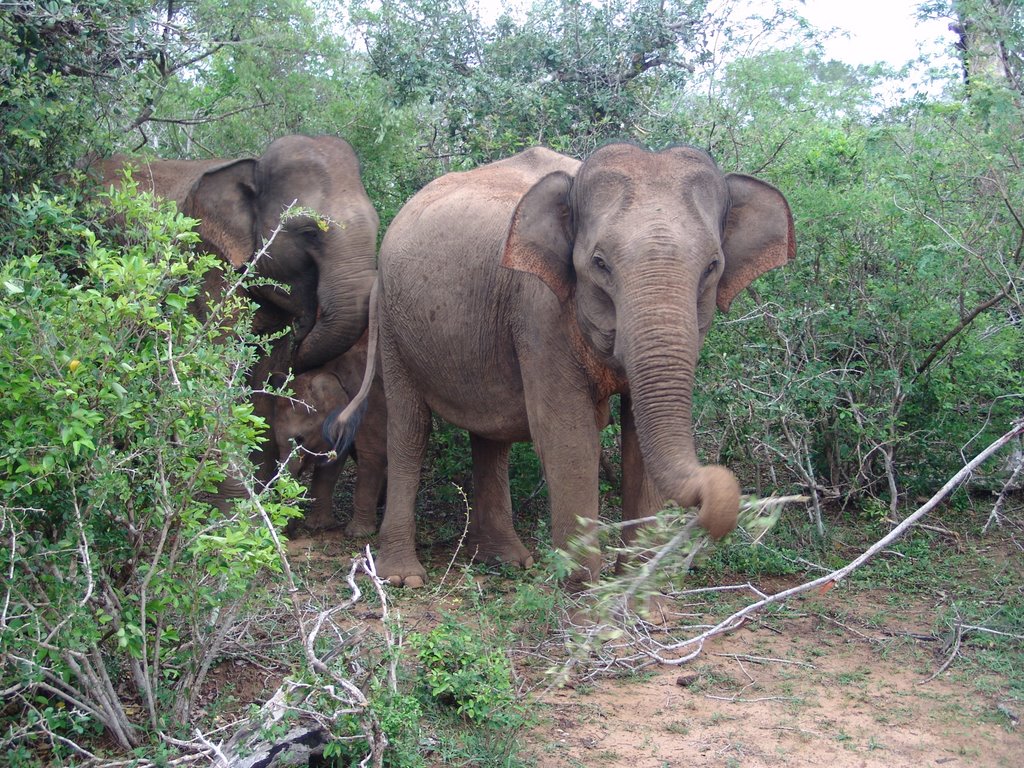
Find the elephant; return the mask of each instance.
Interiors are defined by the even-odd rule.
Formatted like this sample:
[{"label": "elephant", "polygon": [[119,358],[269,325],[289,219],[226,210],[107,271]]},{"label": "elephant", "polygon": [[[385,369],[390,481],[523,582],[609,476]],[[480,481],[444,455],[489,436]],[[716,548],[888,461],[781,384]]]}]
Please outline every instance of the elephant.
[{"label": "elephant", "polygon": [[[789,204],[778,189],[749,175],[723,174],[709,154],[695,147],[675,146],[656,152],[626,142],[602,145],[583,162],[540,147],[469,171],[450,173],[429,183],[405,204],[387,230],[379,253],[378,278],[371,300],[371,330],[379,323],[379,346],[389,418],[387,499],[379,540],[378,574],[396,584],[422,586],[427,575],[415,552],[414,503],[433,413],[470,433],[474,501],[467,541],[476,558],[531,566],[533,558],[514,531],[508,475],[510,443],[532,440],[548,484],[553,545],[563,549],[574,535],[586,535],[596,521],[599,504],[600,429],[609,421],[609,397],[620,394],[623,519],[640,520],[669,500],[698,509],[697,522],[718,539],[737,525],[740,485],[730,469],[699,463],[693,439],[691,400],[698,355],[717,308],[725,313],[738,293],[758,276],[795,258],[794,226]],[[602,559],[594,547],[568,581],[581,586],[598,578]],[[347,425],[341,417],[324,426],[335,441]]]},{"label": "elephant", "polygon": [[[198,228],[203,248],[221,258],[225,269],[208,272],[201,300],[196,303],[195,311],[204,316],[208,305],[226,290],[232,272],[244,268],[280,224],[283,211],[294,203],[306,211],[289,219],[254,266],[256,276],[274,281],[276,286],[247,284],[245,291],[256,303],[253,331],[267,335],[288,329],[288,333],[272,342],[269,352],[258,359],[248,376],[250,387],[259,391],[274,370],[302,371],[315,368],[345,353],[367,330],[368,296],[375,277],[378,215],[362,185],[358,160],[349,143],[337,137],[290,135],[274,140],[259,158],[188,160],[150,160],[119,155],[87,164],[87,171],[104,185],[119,184],[126,167],[131,167],[139,189],[174,202],[182,213],[200,220]],[[263,475],[274,473],[277,456],[268,444],[253,457]],[[245,494],[237,482],[228,481],[219,495],[228,498]],[[269,421],[266,398],[255,398],[256,413]]]},{"label": "elephant", "polygon": [[[289,383],[283,374],[275,373],[270,382],[279,387],[287,384],[294,394],[290,397],[271,395],[270,438],[277,450],[278,460],[297,479],[311,470],[310,494],[312,498],[311,510],[302,521],[303,528],[314,531],[336,527],[332,504],[334,489],[347,456],[339,455],[334,461],[326,461],[326,455],[331,448],[322,437],[322,426],[328,415],[345,407],[359,390],[367,358],[367,333],[349,351],[319,368],[309,370],[297,375]],[[386,464],[386,406],[380,377],[376,376],[368,396],[366,410],[354,439],[353,453],[357,464],[352,517],[345,529],[346,536],[356,537],[369,536],[377,530],[377,510],[385,480]],[[265,475],[261,479],[266,482],[270,479]]]},{"label": "elephant", "polygon": [[[182,213],[200,220],[198,231],[204,248],[224,260],[224,273],[208,277],[207,293],[216,294],[232,270],[243,269],[281,223],[281,215],[292,203],[319,216],[302,213],[289,219],[256,264],[255,273],[285,287],[252,286],[247,291],[258,303],[254,329],[265,334],[292,327],[291,347],[279,356],[298,372],[319,366],[345,352],[366,331],[369,290],[374,278],[378,216],[362,185],[358,160],[349,143],[337,137],[291,135],[274,140],[259,158],[192,160],[150,160],[119,155],[92,164],[89,170],[104,184],[119,183],[125,167],[130,165],[140,189],[176,203]],[[257,366],[254,377],[258,386],[269,371],[268,366]]]}]

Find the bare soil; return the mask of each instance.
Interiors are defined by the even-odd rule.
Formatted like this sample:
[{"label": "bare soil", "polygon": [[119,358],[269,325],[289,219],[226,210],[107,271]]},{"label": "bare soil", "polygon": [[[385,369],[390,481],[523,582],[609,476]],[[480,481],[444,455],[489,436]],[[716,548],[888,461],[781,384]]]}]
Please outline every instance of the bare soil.
[{"label": "bare soil", "polygon": [[[951,654],[950,637],[935,636],[935,604],[882,590],[864,590],[842,585],[824,595],[793,599],[781,614],[760,617],[730,634],[709,640],[698,659],[678,667],[660,666],[614,679],[577,674],[563,687],[552,687],[541,671],[544,665],[530,649],[511,655],[538,725],[519,736],[520,756],[542,768],[656,768],[680,766],[827,766],[831,768],[892,768],[926,766],[1024,766],[1024,732],[1020,702],[1007,697],[1005,680],[981,676],[966,662],[967,644],[944,672],[925,683]],[[316,570],[324,594],[343,589],[346,558],[358,545],[338,535],[291,541],[293,558]],[[454,591],[394,591],[392,608],[400,611],[407,630],[429,628],[441,611],[459,611],[460,600]],[[758,586],[769,594],[793,585],[777,579]],[[505,579],[488,573],[483,579]]]},{"label": "bare soil", "polygon": [[[918,640],[912,636],[930,637],[931,621],[910,605],[900,609],[898,618],[880,593],[833,597],[844,602],[842,619],[824,619],[831,607],[816,605],[800,615],[770,625],[750,623],[731,634],[711,640],[699,658],[680,668],[661,667],[641,679],[605,680],[581,687],[552,691],[539,698],[552,707],[550,721],[530,735],[530,750],[539,765],[554,768],[582,766],[661,768],[668,766],[828,766],[832,768],[885,768],[928,766],[1024,766],[1024,735],[1011,718],[1019,706],[978,691],[956,666],[927,683],[921,683],[941,665],[941,640]],[[892,620],[885,627],[868,627],[868,620],[882,609]]]}]

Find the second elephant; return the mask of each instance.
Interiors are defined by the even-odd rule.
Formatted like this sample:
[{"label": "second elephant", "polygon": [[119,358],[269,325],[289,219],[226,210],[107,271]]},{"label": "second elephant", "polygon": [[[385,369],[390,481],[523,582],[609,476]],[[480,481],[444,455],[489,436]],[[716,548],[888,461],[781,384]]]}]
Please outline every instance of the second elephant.
[{"label": "second elephant", "polygon": [[[203,248],[221,259],[222,267],[207,274],[205,290],[195,309],[201,315],[237,278],[234,272],[245,268],[273,235],[254,268],[255,278],[268,278],[279,285],[255,285],[249,280],[245,290],[257,303],[253,329],[258,333],[289,332],[273,341],[269,354],[262,355],[249,372],[249,384],[258,391],[273,371],[294,370],[299,372],[322,365],[346,352],[366,332],[370,288],[376,276],[376,241],[379,218],[361,182],[359,162],[350,144],[338,137],[291,135],[274,140],[260,157],[195,160],[161,160],[119,155],[92,163],[87,170],[104,185],[118,184],[129,166],[139,189],[175,203],[183,214],[198,219]],[[242,482],[229,478],[218,492],[218,503],[246,494]],[[254,458],[263,476],[272,471],[278,455],[264,448]],[[266,399],[255,398],[256,413],[269,421]],[[295,214],[283,221],[283,213],[294,205]]]},{"label": "second elephant", "polygon": [[[302,521],[303,527],[312,531],[329,529],[337,526],[332,506],[334,490],[347,457],[341,454],[333,461],[325,460],[330,447],[321,434],[324,420],[331,413],[345,407],[359,390],[367,359],[367,338],[366,334],[344,355],[294,377],[288,385],[293,396],[271,396],[270,435],[279,461],[296,479],[308,473],[312,476],[309,491],[312,498],[310,510]],[[353,453],[357,464],[352,516],[344,532],[355,537],[371,535],[377,528],[377,510],[386,476],[386,407],[381,382],[377,376],[368,396],[366,411],[354,440]]]},{"label": "second elephant", "polygon": [[[788,203],[777,189],[748,175],[723,174],[705,151],[683,145],[653,153],[631,144],[609,144],[582,162],[539,147],[465,173],[451,173],[427,185],[404,206],[388,229],[379,253],[378,307],[380,351],[389,414],[387,506],[381,528],[378,573],[396,583],[422,585],[426,572],[416,556],[414,505],[433,412],[470,432],[475,496],[467,545],[479,558],[528,564],[533,560],[513,528],[508,472],[510,443],[532,439],[548,484],[553,544],[559,548],[598,518],[600,430],[608,421],[610,396],[622,395],[623,518],[634,521],[653,513],[667,499],[699,508],[698,521],[717,538],[737,524],[740,486],[729,469],[699,463],[692,434],[691,399],[698,354],[717,307],[725,312],[737,294],[764,271],[782,265],[795,256],[794,227]],[[573,581],[596,579],[602,559],[596,551],[583,562]],[[331,424],[333,438],[345,425]]]}]

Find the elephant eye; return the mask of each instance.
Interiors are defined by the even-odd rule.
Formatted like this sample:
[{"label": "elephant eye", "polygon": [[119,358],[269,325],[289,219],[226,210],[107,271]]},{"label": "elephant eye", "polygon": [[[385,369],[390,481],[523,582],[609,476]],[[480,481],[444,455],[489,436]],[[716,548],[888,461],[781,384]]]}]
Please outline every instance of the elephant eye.
[{"label": "elephant eye", "polygon": [[712,260],[708,265],[705,271],[705,276],[710,276],[716,272],[718,268],[719,264],[718,260]]},{"label": "elephant eye", "polygon": [[610,273],[610,268],[606,262],[600,254],[595,253],[592,258],[592,262],[595,267],[600,270],[606,273]]}]

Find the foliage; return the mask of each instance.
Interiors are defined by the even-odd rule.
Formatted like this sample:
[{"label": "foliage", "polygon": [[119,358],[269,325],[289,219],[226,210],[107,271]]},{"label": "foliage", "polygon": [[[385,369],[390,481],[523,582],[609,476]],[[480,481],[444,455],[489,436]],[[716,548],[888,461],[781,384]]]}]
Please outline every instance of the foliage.
[{"label": "foliage", "polygon": [[709,451],[740,470],[744,482],[757,489],[779,484],[779,471],[816,492],[818,501],[882,499],[892,512],[904,501],[937,486],[956,470],[967,444],[1001,431],[1021,406],[1023,337],[1018,321],[1022,238],[1017,144],[1009,127],[980,119],[974,103],[912,101],[882,113],[873,107],[877,72],[823,64],[816,55],[790,51],[737,62],[724,69],[711,101],[689,101],[683,128],[700,137],[731,168],[755,171],[784,189],[797,220],[797,261],[763,277],[734,306],[732,317],[719,319],[705,345],[696,400],[698,431],[707,435]]},{"label": "foliage", "polygon": [[[108,202],[124,223],[116,244],[105,223],[111,212],[99,208],[84,216],[62,199],[37,192],[12,199],[15,237],[5,242],[0,278],[0,375],[5,395],[0,401],[0,526],[4,539],[0,568],[6,575],[3,598],[3,686],[11,698],[4,714],[4,749],[16,750],[51,735],[49,762],[65,760],[81,731],[101,726],[124,748],[141,746],[154,734],[173,735],[192,721],[197,694],[213,660],[261,588],[261,576],[279,567],[269,531],[248,501],[217,505],[211,499],[225,480],[250,472],[248,457],[264,427],[253,414],[244,378],[256,348],[245,330],[248,308],[228,296],[204,324],[189,309],[215,259],[189,253],[195,222],[126,188]],[[299,489],[285,481],[261,500],[277,526],[298,512],[291,504]]]},{"label": "foliage", "polygon": [[[652,599],[686,576],[691,567],[707,558],[711,542],[710,537],[697,527],[696,512],[669,504],[634,532],[627,532],[627,522],[614,524],[600,523],[598,527],[606,533],[620,534],[624,542],[613,548],[619,563],[615,577],[590,587],[587,594],[593,601],[593,613],[600,620],[615,623],[628,617],[636,608],[644,615]],[[779,521],[783,504],[794,499],[759,499],[743,498],[735,532],[725,540],[724,544],[745,542],[739,546],[754,552],[759,542]],[[571,540],[566,550],[558,555],[568,564],[577,567],[596,546],[597,540],[592,534]]]},{"label": "foliage", "polygon": [[955,19],[949,28],[958,34],[957,48],[962,61],[964,78],[973,92],[972,96],[985,100],[992,90],[1008,90],[1015,93],[1018,107],[1024,92],[1024,7],[1015,0],[929,0],[920,4],[919,13],[923,18],[933,17]]},{"label": "foliage", "polygon": [[389,0],[379,4],[357,3],[353,17],[365,40],[374,72],[392,86],[398,104],[416,106],[429,133],[427,149],[448,170],[494,160],[538,143],[581,156],[609,138],[629,136],[656,90],[679,86],[702,55],[701,25],[705,2],[626,0],[599,4],[545,1],[533,3],[521,23],[510,14],[501,15],[492,26],[482,23],[474,6],[442,0]]},{"label": "foliage", "polygon": [[[32,190],[34,184],[52,187],[85,152],[138,149],[173,158],[259,154],[271,139],[288,132],[341,134],[356,147],[366,187],[385,227],[406,199],[434,177],[542,144],[580,157],[612,138],[658,147],[683,141],[707,149],[725,170],[756,174],[781,188],[793,208],[798,246],[796,262],[759,278],[713,326],[703,351],[694,406],[702,454],[733,467],[746,489],[765,496],[794,486],[811,492],[819,526],[790,549],[732,541],[707,559],[703,573],[789,573],[796,552],[841,543],[822,518],[841,507],[860,525],[879,527],[949,476],[969,450],[1020,413],[1024,379],[1022,104],[1020,2],[929,0],[920,11],[964,22],[969,81],[949,81],[943,93],[899,95],[899,73],[826,60],[808,26],[773,3],[761,17],[740,18],[738,2],[537,0],[487,22],[478,4],[435,0],[174,0],[5,2],[0,22],[0,402],[0,533],[4,538],[3,687],[17,698],[2,714],[10,760],[69,762],[73,746],[100,731],[169,761],[176,747],[149,739],[187,725],[200,679],[260,588],[258,575],[275,567],[268,535],[245,503],[223,510],[205,500],[225,477],[247,478],[247,455],[259,432],[243,382],[255,342],[223,325],[248,310],[229,301],[207,326],[187,312],[210,260],[182,254],[192,238],[184,221],[124,194],[116,203],[128,225],[115,244],[109,215],[80,214],[64,199]],[[417,765],[422,715],[454,712],[461,723],[512,722],[506,627],[486,622],[468,629],[448,620],[413,643],[422,669],[420,698],[370,684],[370,709],[391,741],[390,763]],[[469,443],[461,431],[438,425],[430,456],[438,488],[470,487]],[[913,540],[899,545],[900,560],[879,561],[877,578],[921,588],[943,576]],[[511,483],[515,509],[543,495],[542,472],[531,446],[512,449]],[[554,610],[547,597],[525,586],[509,609],[531,633],[545,632]],[[332,758],[339,764],[356,755],[357,718],[338,725]],[[261,501],[280,523],[291,490],[285,484]],[[997,489],[1005,477],[991,466],[982,481]],[[677,535],[679,517],[647,534]],[[601,442],[610,453],[618,440],[613,426]],[[49,732],[54,740],[39,753],[33,739]],[[614,515],[615,487],[601,488]]]},{"label": "foliage", "polygon": [[429,698],[440,705],[452,708],[456,713],[475,725],[500,729],[514,721],[514,691],[512,686],[510,663],[504,651],[487,645],[479,630],[465,625],[453,617],[446,617],[441,624],[425,634],[412,634],[409,640],[422,667],[422,682]]},{"label": "foliage", "polygon": [[103,113],[117,113],[131,93],[128,77],[151,57],[154,38],[148,25],[149,3],[144,0],[117,1],[107,0],[50,0],[46,2],[19,1],[5,3],[0,20],[0,193],[12,192],[27,193],[33,184],[46,184],[73,161],[104,127],[96,118]]}]

